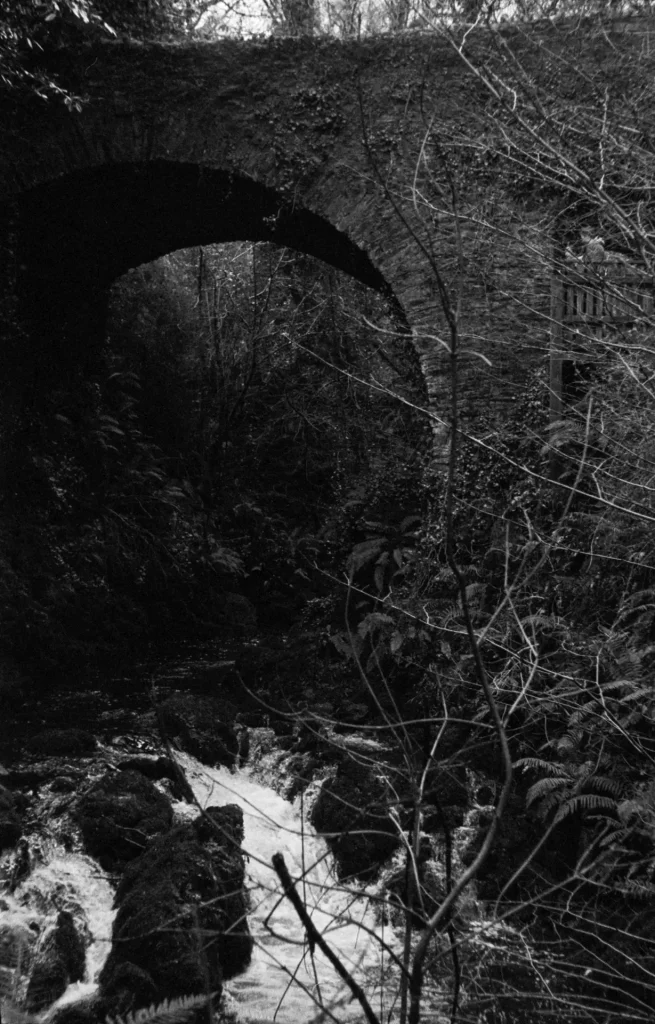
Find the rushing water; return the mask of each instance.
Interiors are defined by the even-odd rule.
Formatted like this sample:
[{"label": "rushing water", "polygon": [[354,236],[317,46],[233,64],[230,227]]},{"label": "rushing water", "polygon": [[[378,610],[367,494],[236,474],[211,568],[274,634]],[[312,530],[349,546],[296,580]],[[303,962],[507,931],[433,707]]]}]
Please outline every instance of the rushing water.
[{"label": "rushing water", "polygon": [[[379,939],[394,945],[393,932],[378,926],[368,901],[339,886],[325,843],[315,835],[296,808],[245,770],[233,774],[226,768],[209,768],[187,754],[179,754],[180,762],[201,806],[235,803],[243,809],[248,885],[251,907],[249,922],[255,945],[251,964],[245,973],[231,980],[227,988],[230,1007],[242,1021],[263,1020],[288,1024],[309,1023],[324,1006],[343,1024],[362,1020],[362,1009],[319,949],[310,954],[302,926],[290,902],[281,895],[281,884],[271,865],[272,854],[280,852],[316,927],[363,988],[381,1020],[387,1020],[394,1009],[389,994],[396,986],[388,984],[389,954],[383,952]],[[28,981],[21,959],[21,936],[45,936],[54,927],[59,910],[69,910],[89,942],[85,980],[70,986],[51,1009],[92,995],[110,947],[113,912],[113,889],[99,866],[84,854],[70,853],[54,842],[46,844],[28,875],[12,892],[0,895],[2,928],[8,926],[17,938],[11,973],[0,967],[0,996],[13,1005],[22,1003]],[[195,817],[198,809],[188,804],[175,804],[178,817]]]},{"label": "rushing water", "polygon": [[30,980],[29,967],[39,956],[39,951],[55,928],[59,911],[67,911],[75,921],[79,932],[86,935],[88,943],[85,978],[69,987],[52,1008],[79,1000],[95,991],[99,975],[109,951],[113,918],[113,890],[105,874],[92,859],[82,854],[67,852],[56,843],[46,844],[41,853],[43,860],[34,865],[27,877],[15,887],[14,892],[0,894],[0,925],[3,937],[3,968],[0,972],[0,997],[13,1005],[22,1003]]},{"label": "rushing water", "polygon": [[368,901],[339,886],[324,842],[313,833],[293,806],[243,771],[233,775],[226,769],[208,768],[183,753],[180,761],[201,805],[235,803],[243,809],[245,834],[244,849],[248,857],[247,878],[252,907],[249,921],[255,944],[251,966],[245,973],[229,982],[228,989],[239,1017],[245,1020],[267,1019],[289,1024],[311,1021],[320,1006],[329,1007],[340,1022],[361,1021],[364,1015],[345,984],[318,948],[312,956],[304,940],[304,930],[290,902],[281,896],[281,885],[271,865],[272,854],[281,853],[316,927],[365,990],[369,1000],[382,1020],[393,1010],[389,994],[395,987],[385,983],[390,957],[382,949],[379,938],[391,946],[395,941],[390,929],[381,929],[377,924]]}]

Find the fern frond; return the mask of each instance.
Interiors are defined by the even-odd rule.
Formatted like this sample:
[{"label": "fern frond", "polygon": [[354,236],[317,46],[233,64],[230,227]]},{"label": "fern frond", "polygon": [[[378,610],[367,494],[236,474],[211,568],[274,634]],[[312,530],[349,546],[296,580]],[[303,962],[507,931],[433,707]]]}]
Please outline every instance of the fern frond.
[{"label": "fern frond", "polygon": [[583,723],[590,715],[598,713],[599,699],[592,699],[573,712],[569,719],[569,726],[579,725]]},{"label": "fern frond", "polygon": [[633,680],[622,678],[623,679],[613,680],[609,682],[601,684],[601,689],[604,694],[614,690],[627,688],[633,690],[639,685]]},{"label": "fern frond", "polygon": [[610,795],[618,799],[623,795],[623,786],[615,779],[609,778],[605,776],[591,775],[585,783],[585,787],[592,787],[596,791]]},{"label": "fern frond", "polygon": [[620,612],[616,619],[616,626],[625,625],[627,621],[635,616],[640,615],[647,611],[651,611],[655,608],[655,604],[651,602],[646,604],[625,608]]},{"label": "fern frond", "polygon": [[618,719],[618,724],[622,729],[627,730],[629,727],[638,723],[645,717],[642,709],[633,709],[630,713]]},{"label": "fern frond", "polygon": [[552,776],[562,776],[565,772],[564,766],[560,764],[533,757],[523,757],[514,762],[513,767],[517,768],[521,767],[525,770],[530,769],[540,771]]},{"label": "fern frond", "polygon": [[633,829],[623,827],[610,832],[600,840],[600,846],[604,848],[611,845],[616,846],[624,841],[629,837],[633,835]]},{"label": "fern frond", "polygon": [[567,798],[561,791],[555,790],[541,800],[537,809],[537,813],[543,820],[547,819],[552,811],[557,812]]},{"label": "fern frond", "polygon": [[375,561],[378,557],[383,549],[387,539],[383,537],[374,537],[366,540],[356,545],[351,552],[348,561],[348,568],[351,573],[355,573],[369,563]]},{"label": "fern frond", "polygon": [[156,1024],[184,1024],[195,1010],[207,1006],[207,1000],[214,997],[204,994],[182,996],[133,1011],[126,1016],[106,1017],[105,1024]]},{"label": "fern frond", "polygon": [[554,617],[541,614],[533,614],[527,616],[521,620],[521,626],[523,627],[530,626],[534,628],[546,628],[548,627],[554,630],[562,628]]},{"label": "fern frond", "polygon": [[621,700],[623,702],[635,701],[643,697],[650,697],[651,699],[655,697],[655,689],[651,683],[650,685],[640,687],[636,689],[631,693],[625,695]]},{"label": "fern frond", "polygon": [[616,814],[617,810],[617,801],[609,797],[593,793],[591,794],[580,794],[570,797],[560,808],[555,817],[555,822],[561,821],[570,815],[578,812],[597,813]]},{"label": "fern frond", "polygon": [[558,788],[571,784],[571,780],[569,777],[561,776],[555,778],[551,777],[542,779],[533,784],[528,791],[526,797],[526,804],[528,807],[537,800],[542,799],[546,795]]}]

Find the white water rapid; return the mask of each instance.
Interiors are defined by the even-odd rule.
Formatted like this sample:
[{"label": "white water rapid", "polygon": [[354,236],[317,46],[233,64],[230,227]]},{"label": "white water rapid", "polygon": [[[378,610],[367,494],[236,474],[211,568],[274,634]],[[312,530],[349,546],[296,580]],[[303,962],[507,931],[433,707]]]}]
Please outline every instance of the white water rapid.
[{"label": "white water rapid", "polygon": [[[390,969],[390,955],[382,949],[380,940],[399,951],[392,929],[378,924],[368,901],[338,883],[326,845],[304,821],[299,810],[243,769],[235,774],[224,768],[210,768],[181,752],[177,756],[201,806],[236,804],[244,810],[244,847],[250,904],[249,922],[255,945],[250,968],[227,984],[228,1007],[241,1021],[283,1024],[305,1024],[333,1020],[341,1024],[360,1024],[364,1019],[363,1011],[335,970],[318,948],[310,955],[303,928],[291,903],[281,895],[281,884],[271,865],[272,854],[281,853],[313,922],[350,973],[357,979],[379,1019],[386,1023],[396,1017],[397,969]],[[47,1021],[57,1007],[92,996],[111,944],[114,892],[105,874],[92,859],[82,854],[68,852],[55,840],[35,841],[31,845],[31,869],[12,892],[0,892],[0,943],[4,943],[0,966],[0,1019],[6,1022]],[[58,912],[68,910],[88,943],[85,978],[70,986],[55,1003],[32,1015],[11,1016],[27,995],[30,962],[56,924]],[[178,820],[197,817],[197,807],[184,803],[174,804]],[[16,948],[6,949],[10,937]]]},{"label": "white water rapid", "polygon": [[279,1024],[307,1024],[314,1019],[329,1020],[329,1015],[320,1016],[319,1006],[327,1007],[341,1024],[364,1020],[363,1011],[335,970],[318,948],[310,957],[302,926],[290,902],[281,895],[281,885],[270,863],[273,853],[281,853],[316,927],[363,988],[378,1018],[385,1021],[394,1016],[391,995],[397,987],[389,982],[389,955],[383,951],[378,937],[391,946],[396,945],[392,931],[378,926],[368,902],[340,886],[333,872],[325,843],[315,835],[292,805],[244,772],[232,774],[226,769],[208,768],[186,754],[179,754],[180,762],[202,807],[234,803],[243,808],[245,832],[244,849],[248,856],[247,877],[252,909],[248,919],[255,944],[251,966],[245,973],[227,983],[238,1017],[245,1021],[275,1021]]},{"label": "white water rapid", "polygon": [[[81,853],[69,853],[55,842],[46,842],[39,851],[42,860],[34,865],[25,879],[19,883],[11,894],[4,892],[0,894],[0,933],[3,942],[2,957],[4,965],[0,970],[0,999],[4,1022],[11,1019],[11,1007],[22,1003],[30,983],[30,968],[55,928],[59,912],[66,911],[73,917],[79,934],[85,935],[88,943],[85,976],[82,981],[69,985],[64,994],[48,1009],[48,1013],[67,1003],[76,1002],[95,992],[99,975],[110,948],[113,917],[113,890],[105,874],[95,861]],[[32,1017],[46,1016],[45,1011]]]}]

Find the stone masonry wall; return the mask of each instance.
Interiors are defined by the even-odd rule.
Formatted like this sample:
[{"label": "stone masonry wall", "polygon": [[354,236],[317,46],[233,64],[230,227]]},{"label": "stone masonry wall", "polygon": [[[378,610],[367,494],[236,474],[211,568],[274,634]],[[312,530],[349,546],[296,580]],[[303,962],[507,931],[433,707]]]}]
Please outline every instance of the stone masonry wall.
[{"label": "stone masonry wall", "polygon": [[[545,196],[525,174],[518,187],[482,154],[477,162],[454,152],[451,140],[493,130],[494,104],[454,47],[433,35],[409,35],[344,43],[317,39],[182,45],[102,43],[50,54],[50,69],[86,99],[81,114],[30,100],[0,102],[5,133],[0,158],[0,189],[19,203],[19,291],[34,334],[59,336],[53,358],[63,358],[92,324],[101,324],[102,297],[111,281],[130,267],[185,246],[245,238],[288,245],[325,260],[395,298],[413,330],[435,413],[448,416],[449,338],[437,281],[439,275],[461,302],[461,391],[469,420],[489,421],[511,397],[528,367],[542,361],[548,348],[550,271],[549,241],[558,205],[557,196]],[[589,41],[583,30],[559,35],[547,25],[528,40],[508,29],[505,40],[528,65],[551,77],[549,46],[564,47],[571,68]],[[444,149],[456,160],[459,195],[455,207],[438,183]],[[467,43],[466,60],[487,60],[489,41],[475,33]],[[642,47],[639,33],[623,33],[620,45]],[[570,89],[572,73],[558,71],[558,88]]]}]

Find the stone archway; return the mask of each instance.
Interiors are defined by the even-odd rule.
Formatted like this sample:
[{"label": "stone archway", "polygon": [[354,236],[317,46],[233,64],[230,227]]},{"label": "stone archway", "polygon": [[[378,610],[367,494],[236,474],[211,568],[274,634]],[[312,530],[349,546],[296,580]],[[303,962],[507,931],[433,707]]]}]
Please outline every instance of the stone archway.
[{"label": "stone archway", "polygon": [[160,160],[137,164],[125,163],[77,171],[24,193],[19,204],[18,297],[33,338],[70,348],[69,357],[79,359],[78,344],[87,349],[92,338],[102,336],[106,298],[112,282],[129,269],[180,248],[241,240],[266,241],[292,248],[322,260],[380,292],[398,307],[391,288],[367,255],[342,232],[308,209],[286,207],[272,189],[234,174]]},{"label": "stone archway", "polygon": [[93,334],[101,317],[102,296],[113,279],[131,267],[183,246],[241,239],[273,241],[315,255],[393,298],[418,337],[439,314],[429,262],[389,202],[372,163],[371,141],[381,166],[392,167],[396,181],[410,174],[419,127],[406,123],[405,152],[397,131],[399,94],[428,73],[444,83],[450,71],[434,60],[433,42],[418,39],[343,46],[299,40],[183,46],[106,44],[57,55],[58,72],[85,100],[81,113],[38,107],[9,111],[7,145],[0,155],[0,185],[8,208],[17,209],[18,288],[36,335],[62,322]]}]

